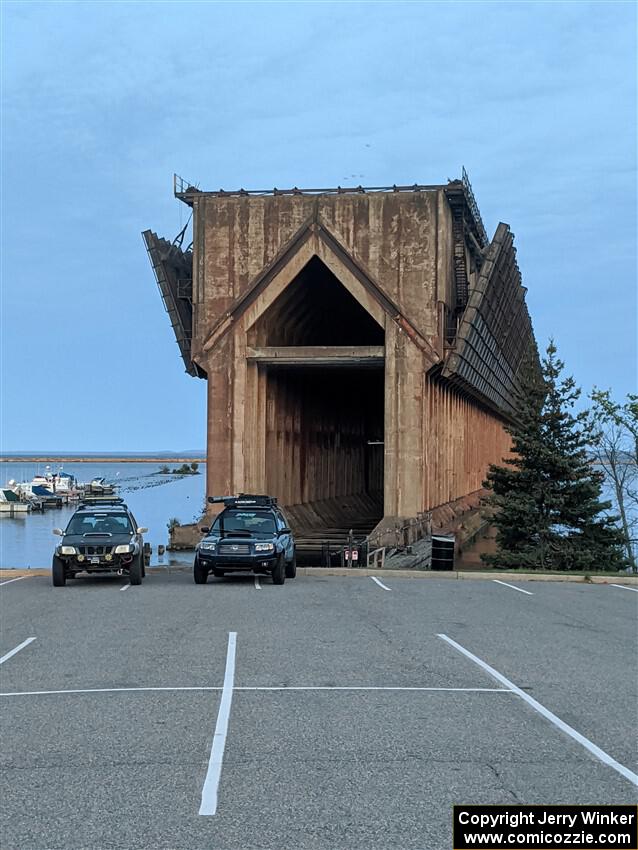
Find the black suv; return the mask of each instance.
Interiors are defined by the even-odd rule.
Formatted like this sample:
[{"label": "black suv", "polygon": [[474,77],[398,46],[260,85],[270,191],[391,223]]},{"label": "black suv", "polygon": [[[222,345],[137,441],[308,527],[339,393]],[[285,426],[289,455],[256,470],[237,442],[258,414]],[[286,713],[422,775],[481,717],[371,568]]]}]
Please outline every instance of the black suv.
[{"label": "black suv", "polygon": [[242,494],[234,497],[208,497],[209,503],[223,503],[225,507],[215,520],[211,528],[202,528],[207,536],[197,545],[194,563],[194,581],[198,584],[206,583],[209,574],[219,577],[229,572],[271,573],[274,584],[283,585],[286,578],[294,578],[296,574],[295,542],[287,522],[275,498],[268,496],[254,496]]},{"label": "black suv", "polygon": [[56,547],[52,563],[52,584],[57,587],[64,586],[67,578],[74,578],[78,572],[98,573],[115,572],[129,577],[131,585],[140,585],[145,574],[145,564],[144,545],[142,535],[149,529],[139,527],[127,506],[120,499],[102,500],[97,504],[86,504],[78,508],[71,518],[65,531],[54,529],[53,533],[62,537],[61,543]]}]

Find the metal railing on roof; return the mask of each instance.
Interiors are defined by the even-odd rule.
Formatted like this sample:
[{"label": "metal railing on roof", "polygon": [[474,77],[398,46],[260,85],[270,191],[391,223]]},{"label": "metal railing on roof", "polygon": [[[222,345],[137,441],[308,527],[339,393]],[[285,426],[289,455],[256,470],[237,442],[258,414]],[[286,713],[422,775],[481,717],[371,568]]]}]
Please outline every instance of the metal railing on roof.
[{"label": "metal railing on roof", "polygon": [[[398,185],[374,187],[365,187],[361,186],[347,187],[340,186],[325,188],[312,188],[302,189],[295,187],[284,189],[275,188],[260,190],[248,190],[241,188],[237,190],[226,190],[222,189],[207,191],[205,193],[223,196],[252,196],[275,195],[306,195],[329,194],[351,194],[375,192],[409,192],[432,191],[442,187],[437,184],[415,184],[408,185]],[[189,195],[204,191],[174,173],[174,192],[175,196]]]},{"label": "metal railing on roof", "polygon": [[483,241],[483,248],[487,245],[489,241],[475,197],[472,188],[466,169],[462,166],[462,184],[466,194],[469,207],[474,218],[481,237]]},{"label": "metal railing on roof", "polygon": [[191,193],[199,190],[196,185],[184,180],[182,177],[174,173],[173,176],[173,181],[174,195],[176,195]]}]

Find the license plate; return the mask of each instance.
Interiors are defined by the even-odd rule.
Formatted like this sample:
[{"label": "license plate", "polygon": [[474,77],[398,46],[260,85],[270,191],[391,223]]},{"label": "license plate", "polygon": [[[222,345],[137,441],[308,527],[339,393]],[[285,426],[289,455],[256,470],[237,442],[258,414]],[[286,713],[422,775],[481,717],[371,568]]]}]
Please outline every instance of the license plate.
[{"label": "license plate", "polygon": [[91,557],[90,559],[90,563],[93,564],[99,564],[100,560],[99,557]]}]

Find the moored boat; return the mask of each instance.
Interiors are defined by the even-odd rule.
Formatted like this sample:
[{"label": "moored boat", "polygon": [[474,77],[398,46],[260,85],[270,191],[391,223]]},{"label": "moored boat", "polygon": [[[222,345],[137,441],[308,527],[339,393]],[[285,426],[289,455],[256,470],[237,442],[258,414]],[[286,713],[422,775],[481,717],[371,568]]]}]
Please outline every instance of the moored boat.
[{"label": "moored boat", "polygon": [[17,493],[8,488],[0,488],[0,512],[4,513],[8,513],[12,516],[16,513],[28,513],[31,509],[31,504],[27,501],[22,501]]},{"label": "moored boat", "polygon": [[96,477],[89,483],[85,485],[84,491],[86,495],[113,495],[115,491],[114,485],[108,484],[104,477]]}]

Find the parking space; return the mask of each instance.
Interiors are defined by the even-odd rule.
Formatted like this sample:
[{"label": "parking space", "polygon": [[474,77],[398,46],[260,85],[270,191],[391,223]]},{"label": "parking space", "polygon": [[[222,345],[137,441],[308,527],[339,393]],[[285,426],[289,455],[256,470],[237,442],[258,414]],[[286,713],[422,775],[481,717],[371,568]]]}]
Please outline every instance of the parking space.
[{"label": "parking space", "polygon": [[[224,767],[220,822],[253,822],[256,830],[259,822],[252,812],[251,782],[270,791],[271,831],[278,831],[271,846],[286,846],[285,837],[299,819],[327,833],[338,811],[345,826],[339,847],[449,847],[449,820],[452,801],[470,800],[476,803],[516,802],[529,796],[526,777],[530,766],[534,775],[541,764],[545,773],[544,796],[535,791],[529,802],[540,802],[539,798],[565,803],[590,798],[592,802],[630,794],[623,779],[594,765],[587,753],[525,710],[511,695],[503,693],[417,692],[377,692],[237,693],[233,707],[233,723],[245,733],[231,736]],[[426,845],[423,830],[437,824],[438,840]],[[285,788],[294,789],[291,800],[283,793]],[[250,722],[256,715],[261,719],[257,726]]]},{"label": "parking space", "polygon": [[[630,778],[637,762],[635,650],[638,596],[605,586],[528,583],[532,597],[488,581],[417,580],[382,577],[388,591],[369,578],[301,577],[282,588],[244,577],[195,586],[189,573],[151,574],[143,586],[122,593],[123,580],[92,580],[53,590],[46,579],[34,577],[0,590],[3,621],[0,655],[31,635],[37,639],[1,665],[3,846],[21,848],[153,848],[239,850],[266,848],[329,850],[449,848],[452,803],[619,803],[636,801],[637,791]],[[629,771],[623,775],[456,647],[456,643],[499,673]],[[205,804],[212,776],[219,795],[213,812]],[[229,651],[229,634],[236,634],[236,649]]]},{"label": "parking space", "polygon": [[412,582],[409,592],[395,593],[390,604],[401,609],[392,614],[407,640],[418,640],[417,617],[427,615],[433,632],[444,632],[490,664],[620,761],[637,766],[638,737],[636,733],[635,716],[638,703],[638,678],[635,660],[638,650],[638,594],[623,594],[606,585],[590,585],[552,582],[520,582],[533,590],[535,596],[529,597],[501,588],[489,581],[454,581],[454,591],[450,593],[442,582]]},{"label": "parking space", "polygon": [[[188,822],[197,827],[195,795],[205,769],[207,748],[210,744],[210,726],[200,721],[216,713],[219,695],[209,692],[115,693],[57,695],[17,698],[3,708],[3,761],[0,770],[0,793],[4,817],[1,846],[9,848],[64,848],[149,847],[190,847]],[[170,841],[165,840],[167,824],[175,824]]]}]

